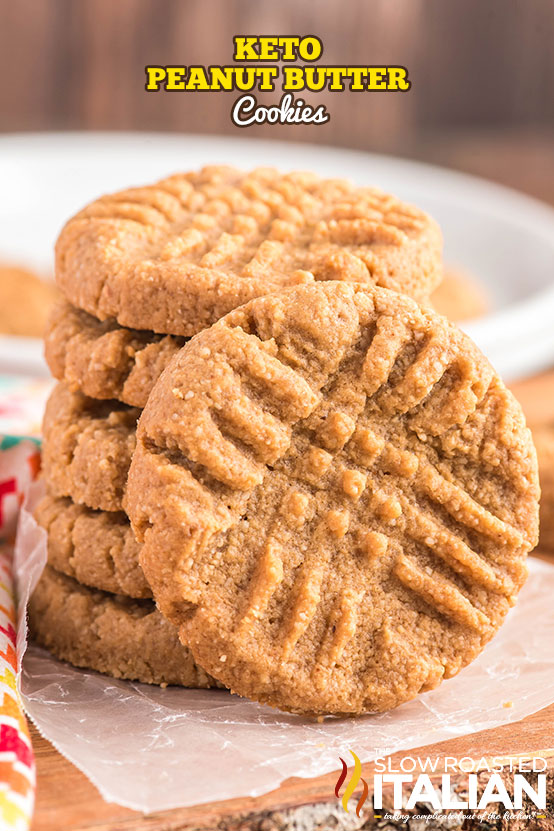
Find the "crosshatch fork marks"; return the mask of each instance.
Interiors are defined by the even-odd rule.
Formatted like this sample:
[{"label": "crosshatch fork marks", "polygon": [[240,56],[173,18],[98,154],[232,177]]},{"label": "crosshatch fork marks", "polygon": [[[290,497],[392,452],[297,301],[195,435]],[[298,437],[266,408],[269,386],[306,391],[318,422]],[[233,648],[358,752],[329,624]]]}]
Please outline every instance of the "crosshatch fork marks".
[{"label": "crosshatch fork marks", "polygon": [[[436,685],[474,658],[497,629],[521,585],[523,575],[509,565],[523,560],[536,532],[537,480],[529,437],[512,401],[469,340],[444,320],[389,292],[330,282],[312,284],[253,301],[189,343],[155,389],[143,414],[129,481],[129,511],[139,533],[145,519],[150,523],[143,553],[147,573],[185,555],[189,564],[173,585],[169,577],[155,592],[157,601],[171,615],[180,604],[194,603],[198,609],[181,623],[181,635],[202,665],[239,693],[298,712],[344,712],[385,709]],[[179,491],[179,456],[170,476],[156,461],[146,442],[170,437],[190,459],[189,443],[206,437],[217,456],[219,439],[205,434],[205,406],[231,412],[237,396],[251,397],[257,407],[278,419],[280,379],[303,391],[281,418],[290,432],[290,443],[269,465],[262,455],[275,446],[266,434],[270,420],[256,434],[264,449],[257,450],[240,436],[233,445],[246,464],[257,463],[260,477],[248,488],[226,468],[226,492],[214,492],[213,519],[208,508],[201,519],[211,527],[187,536],[187,523],[194,507]],[[214,540],[218,503],[231,508],[235,491],[243,494],[214,550],[202,540]],[[425,409],[437,428],[431,440],[412,425],[412,415]],[[170,529],[157,501],[163,492],[175,507],[175,524]],[[501,474],[512,490],[500,487],[491,447],[507,462]],[[464,466],[466,444],[485,450]],[[448,452],[441,450],[443,413],[448,429]],[[395,643],[395,632],[408,649],[406,661]],[[252,422],[245,408],[241,422],[246,433]],[[476,470],[482,486],[469,492]],[[491,556],[491,545],[502,550],[501,556]],[[378,633],[391,632],[387,645]],[[249,377],[250,353],[256,371]]]},{"label": "crosshatch fork marks", "polygon": [[441,238],[437,224],[424,213],[374,188],[358,188],[343,180],[326,180],[309,173],[295,172],[284,174],[266,167],[245,173],[225,166],[212,166],[199,171],[175,175],[148,187],[130,189],[95,200],[69,221],[61,232],[56,248],[57,279],[70,302],[101,319],[116,318],[120,325],[178,335],[193,335],[242,303],[268,292],[310,280],[337,279],[383,285],[426,301],[442,277]]}]

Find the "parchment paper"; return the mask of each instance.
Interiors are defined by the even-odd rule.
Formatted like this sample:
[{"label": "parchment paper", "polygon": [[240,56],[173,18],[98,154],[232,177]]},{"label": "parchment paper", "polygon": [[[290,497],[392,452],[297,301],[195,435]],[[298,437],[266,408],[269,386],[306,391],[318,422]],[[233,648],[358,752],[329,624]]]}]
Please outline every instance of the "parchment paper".
[{"label": "parchment paper", "polygon": [[256,796],[275,788],[290,776],[312,777],[341,768],[339,760],[351,747],[364,763],[376,757],[516,721],[554,702],[554,651],[551,644],[554,627],[554,566],[531,559],[529,579],[502,630],[474,663],[439,688],[389,713],[352,719],[328,719],[321,723],[278,712],[222,691],[199,691],[157,687],[114,680],[94,672],[77,670],[58,661],[34,645],[26,646],[25,605],[46,560],[46,535],[28,512],[38,497],[36,484],[21,513],[16,550],[16,568],[20,598],[18,644],[21,667],[18,683],[25,708],[42,734],[91,779],[105,799],[139,811],[150,812],[243,796]]}]

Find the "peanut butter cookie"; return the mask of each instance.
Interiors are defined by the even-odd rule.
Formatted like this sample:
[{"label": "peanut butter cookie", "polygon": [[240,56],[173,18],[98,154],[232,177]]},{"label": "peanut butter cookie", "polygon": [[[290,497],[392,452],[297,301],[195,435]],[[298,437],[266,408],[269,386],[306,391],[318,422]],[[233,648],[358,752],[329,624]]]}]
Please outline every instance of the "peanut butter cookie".
[{"label": "peanut butter cookie", "polygon": [[455,322],[470,320],[481,317],[491,309],[491,300],[484,286],[480,284],[469,274],[459,269],[445,268],[444,278],[431,296],[432,307],[440,314]]},{"label": "peanut butter cookie", "polygon": [[51,307],[58,296],[58,292],[53,282],[41,279],[37,274],[16,266],[5,264],[0,264],[0,333],[32,337],[43,337],[46,321]]},{"label": "peanut butter cookie", "polygon": [[47,403],[43,423],[43,438],[42,461],[44,476],[50,490],[54,495],[71,497],[74,502],[107,511],[122,511],[122,498],[132,453],[135,445],[135,429],[140,410],[112,401],[99,401],[70,390],[61,382],[54,388]]},{"label": "peanut butter cookie", "polygon": [[95,511],[83,505],[76,504],[66,498],[57,498],[47,493],[35,510],[35,519],[48,532],[48,562],[55,570],[73,578],[89,587],[136,598],[152,597],[139,563],[139,546],[135,539],[127,516],[122,512]]},{"label": "peanut butter cookie", "polygon": [[67,222],[56,245],[56,274],[59,285],[70,302],[100,319],[113,318],[122,326],[184,336],[193,335],[247,300],[285,286],[313,280],[344,280],[380,285],[426,299],[442,277],[441,236],[437,224],[422,211],[374,188],[358,188],[343,180],[326,180],[309,173],[295,172],[283,174],[267,167],[245,173],[229,167],[216,166],[164,179],[152,186],[127,190],[96,200]]},{"label": "peanut butter cookie", "polygon": [[253,300],[192,339],[171,363],[153,389],[140,421],[126,495],[126,508],[142,547],[140,561],[159,608],[180,629],[180,636],[206,671],[240,694],[292,711],[327,714],[386,710],[438,685],[473,660],[499,627],[526,577],[525,557],[537,538],[538,490],[536,454],[519,405],[472,342],[447,320],[403,297],[383,289],[340,282],[315,283]]},{"label": "peanut butter cookie", "polygon": [[49,319],[45,339],[45,356],[52,374],[73,390],[79,390],[88,396],[99,399],[116,399],[132,406],[143,408],[152,386],[171,358],[185,344],[185,338],[119,327],[114,320],[101,321],[61,300],[55,307]]},{"label": "peanut butter cookie", "polygon": [[29,603],[28,609],[30,630],[33,638],[58,658],[75,666],[96,670],[114,677],[161,685],[174,684],[187,687],[202,688],[217,686],[216,682],[196,665],[189,650],[180,644],[175,628],[157,611],[152,601],[138,601],[89,589],[46,566]]}]

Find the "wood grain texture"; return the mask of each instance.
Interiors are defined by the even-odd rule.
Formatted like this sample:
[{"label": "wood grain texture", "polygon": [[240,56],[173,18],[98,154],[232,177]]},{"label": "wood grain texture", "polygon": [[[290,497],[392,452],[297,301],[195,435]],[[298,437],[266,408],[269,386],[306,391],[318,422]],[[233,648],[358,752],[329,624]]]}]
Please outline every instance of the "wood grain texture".
[{"label": "wood grain texture", "polygon": [[[318,103],[327,103],[332,118],[328,124],[319,126],[258,126],[247,129],[247,135],[319,142],[406,154],[416,145],[425,147],[428,135],[447,130],[501,128],[553,129],[554,101],[550,88],[554,77],[554,51],[550,48],[554,23],[554,4],[549,0],[449,0],[348,0],[347,4],[329,0],[301,4],[296,0],[254,3],[250,0],[117,0],[0,0],[0,131],[59,129],[146,129],[227,134],[238,134],[228,115],[236,93],[147,93],[144,89],[144,64],[232,64],[232,37],[236,34],[316,34],[324,41],[323,65],[399,64],[408,67],[413,86],[408,94],[358,93],[326,93],[316,96]],[[281,96],[276,93],[262,93],[259,101],[272,103]]]}]

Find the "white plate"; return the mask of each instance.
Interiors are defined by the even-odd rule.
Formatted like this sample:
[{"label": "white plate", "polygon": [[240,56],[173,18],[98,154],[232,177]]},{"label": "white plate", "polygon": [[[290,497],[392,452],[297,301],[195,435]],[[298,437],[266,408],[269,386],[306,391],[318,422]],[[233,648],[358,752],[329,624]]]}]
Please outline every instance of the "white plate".
[{"label": "white plate", "polygon": [[[445,235],[445,261],[465,267],[490,289],[495,308],[488,316],[464,326],[507,381],[542,370],[554,362],[554,211],[547,206],[515,192],[474,177],[410,161],[320,146],[222,137],[139,134],[67,133],[0,136],[0,260],[12,260],[44,271],[52,268],[52,247],[64,220],[89,200],[105,192],[150,181],[176,171],[211,163],[230,163],[246,168],[260,164],[309,169],[328,176],[347,177],[360,184],[375,184],[425,208],[439,221]],[[0,371],[46,373],[40,343],[0,337]]]}]

